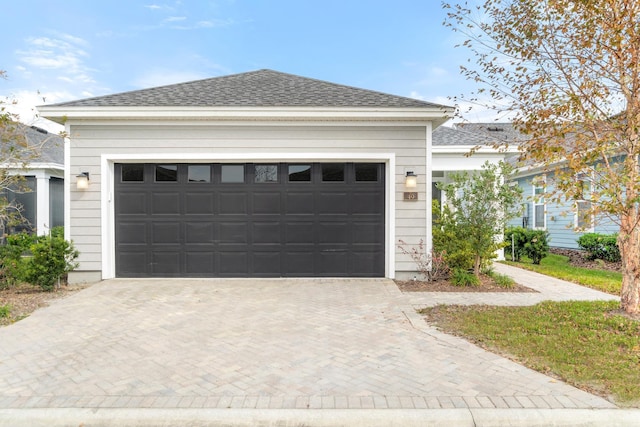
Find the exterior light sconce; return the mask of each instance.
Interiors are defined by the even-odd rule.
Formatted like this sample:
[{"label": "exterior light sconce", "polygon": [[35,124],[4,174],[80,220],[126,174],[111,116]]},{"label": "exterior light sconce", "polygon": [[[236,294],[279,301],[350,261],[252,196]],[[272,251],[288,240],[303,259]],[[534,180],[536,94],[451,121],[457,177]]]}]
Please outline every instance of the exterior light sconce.
[{"label": "exterior light sconce", "polygon": [[81,172],[80,174],[76,176],[76,185],[78,190],[84,190],[88,189],[89,185],[89,172]]},{"label": "exterior light sconce", "polygon": [[[417,175],[412,171],[407,171],[405,179],[405,187],[408,189],[415,189],[417,186]],[[418,193],[414,191],[408,192],[403,192],[403,200],[413,201],[418,200]]]},{"label": "exterior light sconce", "polygon": [[412,171],[408,171],[407,173],[406,171],[405,183],[405,187],[408,188],[415,188],[417,185],[417,175]]}]

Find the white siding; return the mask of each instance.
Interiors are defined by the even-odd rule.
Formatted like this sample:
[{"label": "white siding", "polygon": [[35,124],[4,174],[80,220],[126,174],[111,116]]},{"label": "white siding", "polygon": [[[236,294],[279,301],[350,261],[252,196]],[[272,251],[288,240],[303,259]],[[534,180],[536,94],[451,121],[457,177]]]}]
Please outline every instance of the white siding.
[{"label": "white siding", "polygon": [[[157,160],[167,160],[173,154],[183,159],[215,162],[229,153],[267,153],[271,155],[295,153],[323,153],[348,159],[366,154],[389,153],[395,155],[395,170],[386,172],[395,174],[395,212],[391,213],[395,220],[395,241],[390,243],[394,249],[396,258],[395,271],[412,271],[416,266],[397,250],[398,239],[413,245],[426,238],[427,189],[425,184],[426,166],[426,124],[407,125],[351,124],[332,123],[305,125],[298,123],[238,125],[213,125],[201,122],[155,122],[147,124],[92,124],[70,123],[71,155],[68,174],[73,177],[81,172],[89,172],[91,180],[89,190],[76,190],[74,178],[71,182],[69,235],[74,241],[81,254],[79,272],[98,272],[102,270],[102,238],[109,235],[102,230],[101,213],[102,182],[109,170],[102,170],[102,156],[150,156],[149,161],[157,154]],[[418,176],[418,201],[403,201],[404,179],[407,170],[413,170]]]}]

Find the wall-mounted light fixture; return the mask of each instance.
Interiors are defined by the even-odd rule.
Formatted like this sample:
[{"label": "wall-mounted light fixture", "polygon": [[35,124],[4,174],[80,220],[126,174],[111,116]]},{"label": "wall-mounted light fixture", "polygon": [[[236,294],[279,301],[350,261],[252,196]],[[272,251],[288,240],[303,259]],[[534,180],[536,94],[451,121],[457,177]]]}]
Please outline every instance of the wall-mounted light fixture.
[{"label": "wall-mounted light fixture", "polygon": [[406,171],[405,183],[405,187],[408,188],[415,188],[417,185],[417,175],[412,171],[408,171],[407,173]]},{"label": "wall-mounted light fixture", "polygon": [[76,181],[77,189],[80,190],[86,190],[89,186],[89,172],[81,172],[80,174],[76,176]]}]

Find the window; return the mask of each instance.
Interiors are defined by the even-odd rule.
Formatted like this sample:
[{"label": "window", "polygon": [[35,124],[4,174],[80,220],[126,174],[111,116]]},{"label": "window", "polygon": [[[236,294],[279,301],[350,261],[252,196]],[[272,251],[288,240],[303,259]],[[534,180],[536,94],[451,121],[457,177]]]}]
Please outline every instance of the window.
[{"label": "window", "polygon": [[64,225],[64,180],[59,178],[51,177],[49,181],[49,216],[49,224],[50,228]]},{"label": "window", "polygon": [[289,182],[311,182],[311,165],[308,164],[304,165],[288,165],[288,178]]},{"label": "window", "polygon": [[155,182],[177,182],[178,178],[177,169],[177,165],[156,165],[155,170]]},{"label": "window", "polygon": [[144,164],[123,164],[121,171],[121,182],[144,182]]},{"label": "window", "polygon": [[354,167],[355,167],[355,180],[358,182],[377,182],[378,180],[379,165],[374,163],[356,163]]},{"label": "window", "polygon": [[278,165],[255,165],[255,171],[254,182],[259,183],[273,183],[278,182]]},{"label": "window", "polygon": [[582,200],[576,202],[576,225],[578,229],[583,230],[588,230],[592,229],[593,225],[592,217],[590,212],[591,206],[591,202]]},{"label": "window", "polygon": [[344,181],[345,173],[345,165],[342,163],[321,163],[322,181],[327,182],[339,182]]},{"label": "window", "polygon": [[211,180],[211,170],[210,165],[188,165],[188,183],[209,183]]},{"label": "window", "polygon": [[544,196],[546,189],[546,184],[544,180],[542,180],[533,183],[533,206],[534,218],[533,227],[537,229],[542,229],[546,228],[546,208]]},{"label": "window", "polygon": [[3,191],[1,196],[6,197],[7,203],[13,203],[17,209],[9,209],[9,213],[20,213],[21,218],[17,218],[19,222],[18,224],[13,224],[8,231],[11,233],[17,233],[23,231],[34,231],[36,226],[37,207],[36,178],[33,176],[28,176],[23,180],[11,185],[10,188]]},{"label": "window", "polygon": [[244,165],[221,165],[221,183],[244,183]]}]

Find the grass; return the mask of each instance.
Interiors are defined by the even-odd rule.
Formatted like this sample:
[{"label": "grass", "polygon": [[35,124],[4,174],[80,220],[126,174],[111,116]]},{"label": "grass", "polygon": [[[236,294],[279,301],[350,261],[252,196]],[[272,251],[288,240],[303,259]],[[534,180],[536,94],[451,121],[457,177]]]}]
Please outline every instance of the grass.
[{"label": "grass", "polygon": [[0,318],[8,318],[11,312],[11,306],[7,304],[5,305],[0,305]]},{"label": "grass", "polygon": [[544,302],[532,307],[450,306],[442,305],[421,310],[423,315],[445,332],[462,336],[492,351],[511,356],[519,363],[546,374],[557,377],[584,390],[611,398],[620,406],[638,406],[640,402],[640,322],[618,315],[610,314],[619,307],[617,302],[573,302]]},{"label": "grass", "polygon": [[555,254],[548,254],[548,256],[542,259],[541,264],[536,265],[526,258],[523,257],[522,262],[503,261],[507,264],[526,269],[557,278],[569,281],[615,295],[620,295],[622,279],[622,274],[618,272],[606,270],[600,270],[570,266],[568,257]]}]

